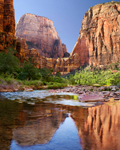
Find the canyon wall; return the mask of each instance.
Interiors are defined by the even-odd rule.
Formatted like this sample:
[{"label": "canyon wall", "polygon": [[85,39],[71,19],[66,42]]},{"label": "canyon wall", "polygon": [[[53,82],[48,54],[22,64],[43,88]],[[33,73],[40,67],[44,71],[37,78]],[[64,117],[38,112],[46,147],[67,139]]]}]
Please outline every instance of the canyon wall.
[{"label": "canyon wall", "polygon": [[[52,21],[46,18],[30,14],[26,14],[21,17],[16,26],[16,36],[25,39],[30,50],[25,50],[25,54],[24,54],[26,58],[34,56],[38,64],[37,67],[41,68],[45,67],[47,68],[51,68],[55,70],[55,72],[60,71],[58,72],[64,73],[62,72],[68,73],[76,69],[80,66],[88,65],[99,66],[107,65],[111,63],[115,63],[120,61],[120,25],[119,27],[120,21],[120,2],[109,2],[107,3],[99,4],[90,8],[84,15],[82,25],[79,36],[74,48],[70,57],[67,53],[66,46],[62,44],[57,32],[54,26]],[[63,59],[64,55],[68,57]]]},{"label": "canyon wall", "polygon": [[82,25],[78,39],[73,50],[72,55],[73,55],[76,53],[78,53],[79,57],[80,65],[88,64],[96,66],[97,65],[106,65],[112,63],[120,62],[120,2],[116,2],[112,1],[107,3],[99,4],[90,8],[85,14],[83,18]]},{"label": "canyon wall", "polygon": [[10,47],[14,44],[15,32],[15,17],[14,13],[13,0],[0,0],[0,51],[5,50]]},{"label": "canyon wall", "polygon": [[42,56],[44,56],[50,58],[60,58],[64,57],[67,52],[67,49],[65,44],[62,44],[62,43],[54,26],[52,21],[50,19],[43,17],[27,13],[29,14],[24,14],[17,23],[16,26],[16,37],[19,37],[24,39],[27,41],[28,47],[29,49],[33,48],[37,49],[38,53]]},{"label": "canyon wall", "polygon": [[[39,68],[43,68],[45,67],[49,69],[52,68],[55,72],[59,71],[63,74],[66,74],[80,67],[88,64],[93,66],[100,65],[98,66],[106,65],[112,63],[120,62],[120,2],[109,2],[104,4],[100,4],[90,8],[84,15],[82,25],[78,39],[75,45],[71,57],[67,52],[66,45],[62,43],[54,26],[52,21],[44,17],[37,16],[32,14],[26,14],[21,17],[16,26],[16,36],[19,36],[15,41],[15,20],[14,13],[13,0],[0,0],[0,51],[6,50],[13,45],[18,52],[17,57],[19,57],[22,62],[30,57],[34,57],[38,65],[36,66]],[[65,56],[66,58],[61,58]]]}]

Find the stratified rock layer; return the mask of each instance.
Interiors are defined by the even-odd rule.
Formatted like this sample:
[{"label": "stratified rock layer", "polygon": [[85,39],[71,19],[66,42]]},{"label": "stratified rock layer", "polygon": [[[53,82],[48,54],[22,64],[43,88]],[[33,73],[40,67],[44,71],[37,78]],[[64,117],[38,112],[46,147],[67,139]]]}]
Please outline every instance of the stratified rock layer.
[{"label": "stratified rock layer", "polygon": [[83,18],[82,26],[80,32],[78,39],[73,50],[72,55],[76,53],[78,53],[79,57],[79,61],[81,66],[85,64],[88,64],[96,66],[97,65],[106,65],[112,63],[120,62],[120,2],[112,2],[114,1],[103,4],[100,4],[90,8],[85,14]]},{"label": "stratified rock layer", "polygon": [[22,51],[22,47],[24,47],[25,43],[24,43],[20,50],[22,52],[23,52],[22,56],[23,55],[24,55],[25,52],[25,58],[28,59],[31,57],[34,58],[37,64],[37,68],[42,68],[47,67],[45,68],[51,69],[51,67],[54,71],[54,73],[59,72],[61,72],[62,75],[67,74],[71,72],[79,67],[79,61],[78,57],[79,58],[77,54],[74,55],[67,58],[57,58],[59,59],[51,58],[47,58],[43,56],[42,56],[38,53],[36,49],[32,48],[34,49],[27,50],[27,48],[24,52]]},{"label": "stratified rock layer", "polygon": [[14,13],[13,0],[0,0],[0,51],[1,51],[8,48],[9,47],[10,47],[14,44],[15,32],[15,20]]},{"label": "stratified rock layer", "polygon": [[38,53],[37,49],[33,48],[32,49],[28,49],[28,47],[26,43],[26,39],[16,38],[16,44],[15,49],[16,49],[18,53],[17,56],[21,61],[22,63],[25,60],[27,60],[32,57],[36,62],[37,64],[37,68],[44,68],[44,67],[49,69],[53,69],[54,71],[54,73],[59,72],[61,72],[62,75],[67,74],[73,71],[74,70],[79,68],[79,55],[77,54],[75,54],[69,57],[65,58],[56,58],[58,59],[52,58],[47,58],[43,56],[42,56]]},{"label": "stratified rock layer", "polygon": [[24,39],[27,41],[28,47],[29,49],[33,48],[37,49],[38,53],[42,56],[44,56],[50,58],[59,58],[63,57],[66,52],[67,52],[66,45],[62,43],[54,26],[52,21],[47,18],[39,16],[37,16],[33,14],[26,14],[21,17],[16,26],[16,37],[19,37]]}]

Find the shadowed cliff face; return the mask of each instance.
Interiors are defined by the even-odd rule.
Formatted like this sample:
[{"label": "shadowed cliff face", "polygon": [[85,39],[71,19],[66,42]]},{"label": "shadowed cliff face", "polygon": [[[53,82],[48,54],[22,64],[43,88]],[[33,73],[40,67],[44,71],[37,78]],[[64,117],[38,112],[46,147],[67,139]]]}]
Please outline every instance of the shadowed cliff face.
[{"label": "shadowed cliff face", "polygon": [[120,138],[120,103],[116,105],[110,105],[112,106],[107,105],[97,106],[99,107],[88,108],[88,115],[87,119],[84,124],[84,128],[79,130],[79,135],[81,139],[82,147],[83,145],[83,150],[88,150],[86,149],[93,150],[109,150],[107,149],[114,150],[119,150],[120,148],[119,140]]},{"label": "shadowed cliff face", "polygon": [[28,40],[28,45],[29,49],[32,48],[33,48],[37,49],[38,53],[42,56],[44,56],[50,58],[60,58],[64,56],[64,52],[65,54],[67,51],[66,46],[63,44],[62,44],[57,32],[54,26],[52,21],[47,18],[39,16],[38,16],[31,14],[24,14],[17,23],[16,26],[16,37],[19,37],[25,39],[27,42]]},{"label": "shadowed cliff face", "polygon": [[82,25],[80,32],[80,34],[73,50],[72,54],[78,53],[79,55],[80,66],[81,65],[83,65],[85,63],[87,63],[91,65],[104,65],[112,63],[119,62],[120,61],[119,57],[120,59],[120,25],[119,27],[120,21],[120,3],[114,2],[108,2],[108,3],[96,5],[96,6],[90,8],[85,14],[83,18]]},{"label": "shadowed cliff face", "polygon": [[13,0],[0,0],[0,51],[1,51],[10,47],[14,44],[14,41],[13,41],[15,37],[15,22],[14,11],[13,4]]}]

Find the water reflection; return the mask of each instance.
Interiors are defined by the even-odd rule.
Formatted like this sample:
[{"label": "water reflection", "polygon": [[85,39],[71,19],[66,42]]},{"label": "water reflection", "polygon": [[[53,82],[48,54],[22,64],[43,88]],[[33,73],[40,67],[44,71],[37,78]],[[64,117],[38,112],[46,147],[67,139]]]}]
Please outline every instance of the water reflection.
[{"label": "water reflection", "polygon": [[[79,118],[79,121],[84,121],[87,116],[87,109],[83,109],[83,108],[68,106],[51,104],[41,103],[34,106],[34,111],[29,112],[25,122],[24,126],[13,129],[13,140],[11,146],[11,150],[15,150],[17,146],[17,148],[26,149],[26,146],[32,146],[32,148],[41,147],[45,149],[56,147],[56,149],[60,149],[66,147],[66,149],[70,149],[72,150],[74,149],[79,150],[80,148],[80,142],[76,126],[74,120],[70,117],[66,117],[67,112],[68,113],[73,114],[74,117],[78,117],[80,112],[84,112],[81,118]],[[40,144],[44,144],[45,145],[40,146],[38,145]],[[81,122],[82,126],[83,122]]]},{"label": "water reflection", "polygon": [[[2,98],[0,101],[0,150],[36,150],[40,149],[45,150],[54,150],[52,149],[59,150],[81,150],[79,149],[86,150],[119,150],[120,148],[119,139],[120,141],[120,103],[112,103],[94,107],[86,108],[75,106],[65,105],[50,103],[43,101],[38,102],[34,105],[30,105],[26,103],[19,103],[15,101]],[[66,101],[70,97],[66,96]],[[55,97],[52,95],[53,102]],[[66,114],[72,114],[67,116]]]},{"label": "water reflection", "polygon": [[35,112],[31,112],[31,114],[29,114],[25,124],[23,127],[17,128],[13,130],[13,138],[19,145],[24,146],[32,145],[37,144],[44,144],[50,141],[56,131],[62,122],[64,121],[65,117],[65,113],[60,109],[54,109],[54,106],[53,106],[49,104],[49,105],[45,106],[47,107],[42,106],[34,108],[37,110]]},{"label": "water reflection", "polygon": [[11,149],[14,150],[21,148],[22,150],[23,148],[27,150],[29,148],[34,147],[35,148],[41,144],[42,144],[42,149],[46,148],[47,149],[56,146],[56,149],[59,148],[59,144],[61,144],[61,150],[63,146],[64,147],[69,147],[69,141],[71,141],[71,145],[72,149],[76,149],[74,148],[80,149],[80,143],[78,134],[76,126],[72,118],[66,118],[66,114],[69,113],[73,114],[74,118],[77,114],[78,117],[81,112],[82,116],[83,117],[80,117],[81,121],[80,121],[82,126],[83,122],[82,122],[87,116],[87,109],[84,109],[80,107],[64,105],[40,102],[34,105],[29,105],[26,103],[17,103],[17,102],[5,99],[1,99],[3,100],[0,100],[0,150],[7,150]]},{"label": "water reflection", "polygon": [[[36,150],[40,149],[45,150],[81,150],[80,141],[78,134],[77,129],[73,120],[71,119],[73,118],[67,117],[63,123],[64,124],[61,124],[59,128],[54,135],[51,141],[46,144],[29,146],[30,147],[22,147],[18,145],[17,144],[13,139],[11,146],[11,150]],[[49,132],[51,132],[50,130]]]},{"label": "water reflection", "polygon": [[81,139],[81,142],[83,146],[83,150],[120,150],[120,112],[120,103],[116,103],[118,104],[116,106],[114,102],[112,105],[104,105],[96,107],[90,108],[88,108],[88,116],[83,129],[79,129],[79,135]]}]

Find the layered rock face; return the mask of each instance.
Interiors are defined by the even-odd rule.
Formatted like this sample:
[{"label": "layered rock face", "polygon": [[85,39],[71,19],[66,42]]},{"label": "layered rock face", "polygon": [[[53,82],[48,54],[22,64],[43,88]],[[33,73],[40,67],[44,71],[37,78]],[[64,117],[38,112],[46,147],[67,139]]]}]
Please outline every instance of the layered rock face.
[{"label": "layered rock face", "polygon": [[[56,59],[52,58],[47,58],[43,56],[42,56],[38,53],[36,49],[33,48],[33,49],[22,51],[23,49],[22,47],[24,47],[25,46],[25,42],[23,45],[24,46],[20,47],[20,50],[18,51],[23,52],[22,55],[26,54],[25,55],[25,59],[29,59],[30,57],[34,58],[37,64],[37,68],[42,68],[46,67],[48,69],[53,69],[54,71],[54,73],[59,72],[61,72],[62,75],[67,74],[71,72],[79,67],[79,56],[76,54],[67,58],[60,58]],[[20,41],[23,42],[23,41],[24,40]]]},{"label": "layered rock face", "polygon": [[64,56],[64,55],[67,51],[66,45],[62,43],[54,26],[52,21],[47,18],[39,16],[37,16],[33,14],[26,14],[22,16],[16,25],[16,37],[19,37],[24,39],[27,41],[28,47],[29,49],[33,48],[37,49],[38,53],[42,56],[44,56],[50,58],[60,58]]},{"label": "layered rock face", "polygon": [[53,69],[54,71],[54,73],[59,72],[61,72],[62,75],[67,74],[73,71],[74,70],[79,68],[79,55],[77,54],[73,54],[75,55],[65,58],[57,58],[59,59],[51,58],[47,58],[43,56],[42,56],[38,53],[37,49],[33,48],[32,49],[28,49],[28,44],[27,46],[26,41],[25,39],[17,38],[16,37],[16,41],[15,45],[17,46],[13,47],[17,50],[18,53],[17,56],[21,61],[22,63],[25,60],[27,60],[32,57],[36,62],[37,64],[37,68],[44,68],[44,67],[48,69]]},{"label": "layered rock face", "polygon": [[120,2],[112,2],[114,1],[103,4],[100,4],[90,8],[85,14],[83,18],[82,26],[80,32],[78,39],[73,50],[72,55],[76,53],[78,53],[79,57],[80,65],[88,64],[96,66],[97,65],[104,65],[112,63],[115,63],[120,61]]},{"label": "layered rock face", "polygon": [[26,39],[16,38],[16,44],[15,48],[17,51],[18,52],[17,56],[21,61],[22,63],[25,60],[27,60],[32,57],[36,62],[37,64],[37,68],[44,68],[44,67],[48,69],[53,69],[54,71],[54,73],[59,72],[61,72],[62,75],[67,74],[73,71],[74,70],[79,68],[79,55],[77,54],[73,54],[75,55],[65,58],[57,58],[59,59],[51,58],[47,58],[43,56],[40,55],[37,51],[37,49],[31,48],[33,49],[28,49],[28,47],[25,40]]},{"label": "layered rock face", "polygon": [[6,49],[10,47],[14,44],[15,32],[15,20],[14,13],[13,0],[0,0],[0,51]]}]

